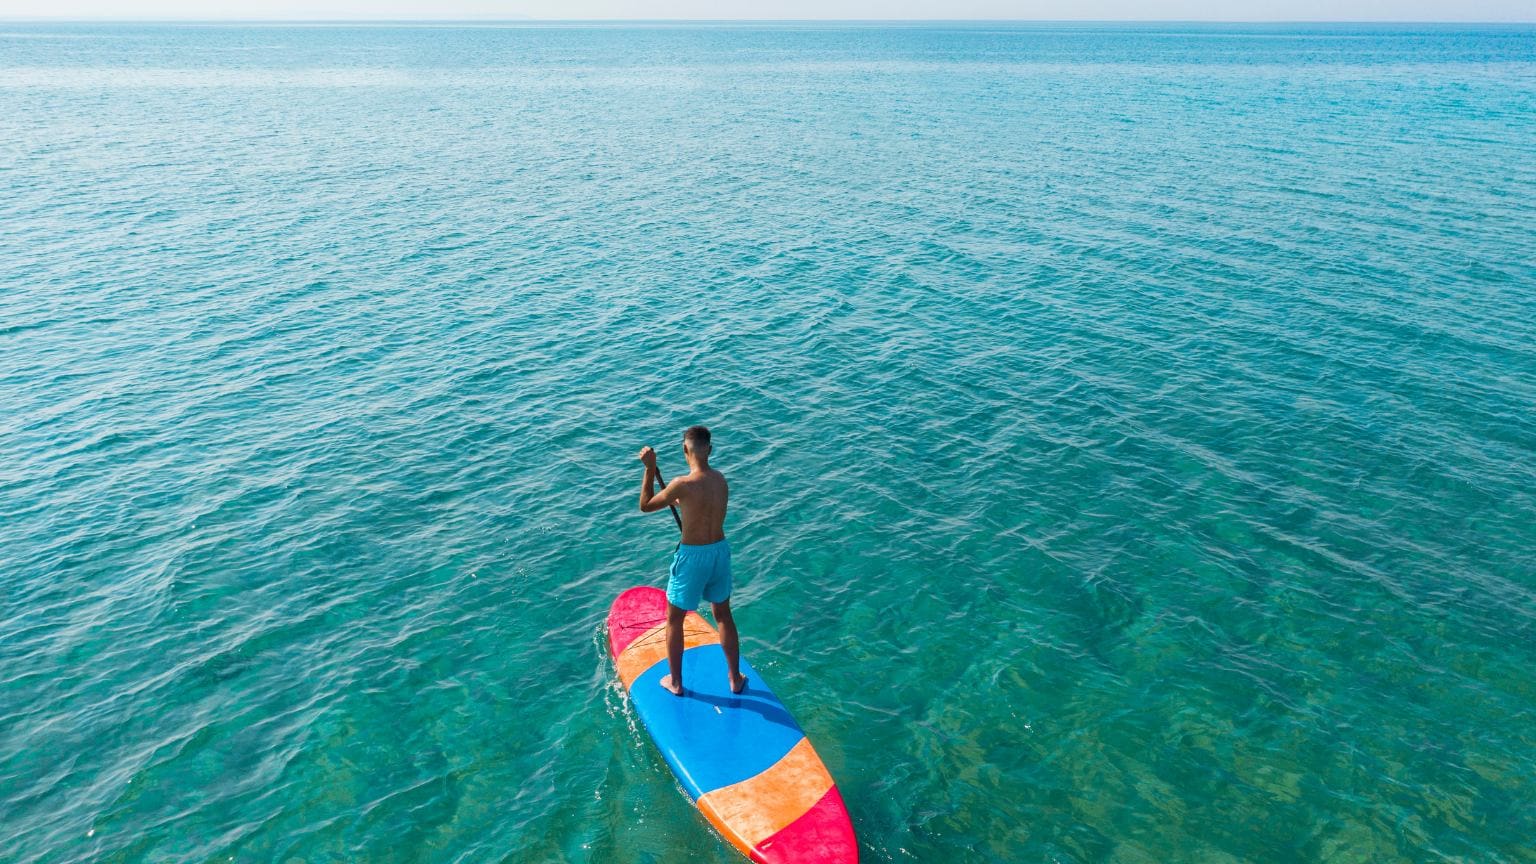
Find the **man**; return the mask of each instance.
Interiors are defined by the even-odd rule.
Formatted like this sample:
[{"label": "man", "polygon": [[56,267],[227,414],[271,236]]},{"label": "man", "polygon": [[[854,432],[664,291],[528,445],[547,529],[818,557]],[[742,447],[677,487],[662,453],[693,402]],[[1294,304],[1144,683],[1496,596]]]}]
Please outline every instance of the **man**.
[{"label": "man", "polygon": [[653,448],[646,446],[638,454],[645,467],[639,502],[641,512],[655,512],[674,504],[680,512],[682,536],[670,570],[667,588],[668,611],[666,636],[670,674],[661,679],[660,685],[679,697],[684,694],[682,673],[683,627],[686,613],[697,608],[702,598],[709,601],[718,626],[722,649],[727,659],[731,692],[741,694],[747,680],[739,671],[739,640],[729,604],[732,585],[730,550],[723,531],[729,491],[724,475],[708,465],[712,439],[707,427],[695,425],[684,431],[683,447],[690,473],[673,479],[658,493],[653,494],[653,485],[658,475]]}]

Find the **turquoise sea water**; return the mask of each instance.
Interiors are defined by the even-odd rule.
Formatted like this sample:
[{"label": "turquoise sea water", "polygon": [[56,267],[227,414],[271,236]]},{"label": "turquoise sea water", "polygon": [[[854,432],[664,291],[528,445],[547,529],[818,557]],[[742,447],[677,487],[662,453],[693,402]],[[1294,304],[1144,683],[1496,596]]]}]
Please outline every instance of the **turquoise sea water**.
[{"label": "turquoise sea water", "polygon": [[672,473],[684,424],[708,422],[735,493],[730,521],[744,649],[806,727],[841,786],[870,862],[1536,862],[1536,31],[1529,27],[855,26],[114,26],[0,25],[0,862],[653,862],[738,860],[688,804],[617,693],[600,631],[608,602],[627,585],[661,582],[675,535],[667,516],[635,513],[639,446],[654,443]]}]

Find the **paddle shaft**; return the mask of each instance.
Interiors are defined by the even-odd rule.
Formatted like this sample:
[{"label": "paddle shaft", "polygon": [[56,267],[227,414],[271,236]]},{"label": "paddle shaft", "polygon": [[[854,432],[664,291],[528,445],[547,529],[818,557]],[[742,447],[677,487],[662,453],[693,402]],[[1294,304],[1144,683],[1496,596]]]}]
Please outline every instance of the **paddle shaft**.
[{"label": "paddle shaft", "polygon": [[[678,512],[674,505],[669,504],[668,506],[680,532],[682,531],[682,523]],[[662,476],[658,466],[656,469],[656,480],[663,490],[666,486],[666,482]]]}]

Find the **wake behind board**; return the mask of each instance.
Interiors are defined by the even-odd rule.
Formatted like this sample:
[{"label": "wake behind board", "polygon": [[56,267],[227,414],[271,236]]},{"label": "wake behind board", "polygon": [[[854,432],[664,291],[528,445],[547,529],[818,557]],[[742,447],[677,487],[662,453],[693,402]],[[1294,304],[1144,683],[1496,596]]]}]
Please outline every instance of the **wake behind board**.
[{"label": "wake behind board", "polygon": [[613,603],[608,620],[609,643],[622,683],[646,729],[687,794],[721,835],[754,861],[763,864],[841,864],[858,861],[853,827],[838,789],[804,733],[743,657],[739,669],[750,680],[741,695],[730,693],[725,659],[716,630],[696,612],[688,612],[684,626],[683,697],[674,696],[658,683],[669,672],[665,641],[667,597],[659,588],[641,586],[624,591]]}]

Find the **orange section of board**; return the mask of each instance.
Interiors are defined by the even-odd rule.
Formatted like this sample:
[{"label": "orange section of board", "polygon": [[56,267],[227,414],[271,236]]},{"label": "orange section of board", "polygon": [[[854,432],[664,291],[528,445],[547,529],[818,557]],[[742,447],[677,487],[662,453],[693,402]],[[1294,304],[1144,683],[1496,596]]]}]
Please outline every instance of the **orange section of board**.
[{"label": "orange section of board", "polygon": [[[617,659],[618,672],[622,683],[627,691],[635,679],[657,662],[667,658],[666,635],[666,625],[664,621],[634,639],[626,646]],[[684,621],[684,650],[701,645],[719,643],[718,633],[697,612],[688,612]]]},{"label": "orange section of board", "polygon": [[713,826],[737,848],[749,855],[755,846],[797,820],[823,798],[834,783],[808,739],[802,739],[775,764],[752,778],[706,793],[696,804]]}]

